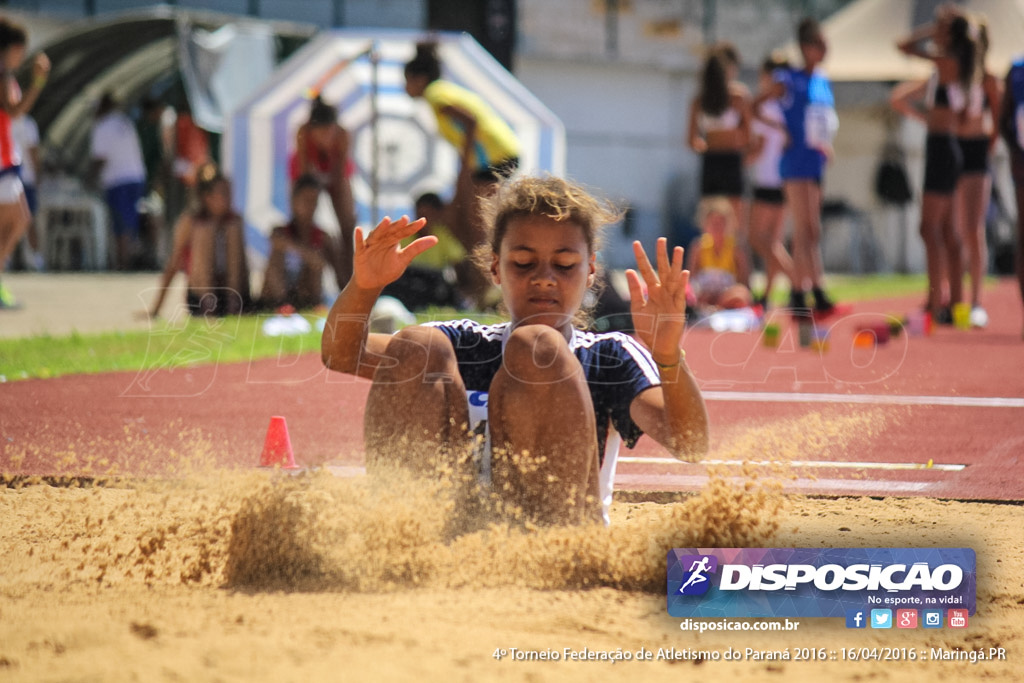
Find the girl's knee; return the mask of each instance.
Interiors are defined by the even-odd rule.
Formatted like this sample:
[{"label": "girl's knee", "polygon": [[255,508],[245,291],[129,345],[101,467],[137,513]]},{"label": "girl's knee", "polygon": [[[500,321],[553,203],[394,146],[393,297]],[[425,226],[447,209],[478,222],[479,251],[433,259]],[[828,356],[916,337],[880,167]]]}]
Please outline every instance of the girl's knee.
[{"label": "girl's knee", "polygon": [[523,382],[536,383],[544,383],[557,382],[573,376],[579,372],[580,367],[565,338],[559,331],[545,325],[527,325],[516,328],[509,336],[503,352],[503,366],[508,375]]},{"label": "girl's knee", "polygon": [[432,373],[457,373],[458,369],[454,351],[450,341],[446,335],[436,328],[419,326],[408,326],[396,332],[388,344],[385,355],[391,360],[378,366],[378,374],[385,375],[394,380],[396,375],[409,379]]}]

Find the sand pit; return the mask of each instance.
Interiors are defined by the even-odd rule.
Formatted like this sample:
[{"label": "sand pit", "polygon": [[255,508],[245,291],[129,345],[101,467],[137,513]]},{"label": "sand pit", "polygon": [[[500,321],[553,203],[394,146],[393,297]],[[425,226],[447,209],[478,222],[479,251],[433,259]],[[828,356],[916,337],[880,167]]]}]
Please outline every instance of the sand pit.
[{"label": "sand pit", "polygon": [[[340,479],[324,474],[293,477],[262,472],[221,472],[168,480],[129,480],[82,488],[26,483],[0,490],[0,549],[5,565],[0,577],[0,678],[7,680],[468,680],[673,680],[726,676],[735,681],[786,680],[1018,680],[1024,648],[1024,592],[1021,506],[900,499],[812,499],[779,495],[771,486],[737,485],[717,479],[700,495],[667,502],[615,502],[612,528],[530,530],[496,523],[451,539],[443,490],[419,484]],[[839,619],[803,620],[798,632],[688,634],[665,612],[665,550],[685,546],[968,546],[978,550],[978,610],[966,631],[850,631]],[[798,648],[834,650],[839,661],[564,661],[564,648],[602,652],[725,650],[729,648],[798,652]],[[1006,662],[841,661],[842,648],[1006,648]],[[560,661],[522,661],[493,654],[514,649],[559,653]]]}]

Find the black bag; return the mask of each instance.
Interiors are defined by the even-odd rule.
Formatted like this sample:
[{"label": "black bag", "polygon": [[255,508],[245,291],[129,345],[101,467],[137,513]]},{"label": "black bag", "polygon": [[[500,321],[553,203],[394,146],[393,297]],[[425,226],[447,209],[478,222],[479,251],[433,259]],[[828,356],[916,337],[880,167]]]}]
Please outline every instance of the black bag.
[{"label": "black bag", "polygon": [[875,185],[875,191],[883,202],[900,205],[908,203],[913,197],[907,174],[902,162],[888,158],[881,163],[876,174]]}]

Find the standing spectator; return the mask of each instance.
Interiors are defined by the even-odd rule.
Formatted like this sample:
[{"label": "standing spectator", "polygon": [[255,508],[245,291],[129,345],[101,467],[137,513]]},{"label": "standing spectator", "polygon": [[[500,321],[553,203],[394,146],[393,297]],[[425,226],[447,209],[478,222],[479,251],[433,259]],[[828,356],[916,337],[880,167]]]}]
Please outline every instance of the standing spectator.
[{"label": "standing spectator", "polygon": [[149,314],[153,319],[159,315],[168,288],[177,273],[184,270],[187,277],[186,305],[192,315],[224,315],[241,313],[245,305],[249,303],[249,274],[245,251],[244,229],[241,217],[231,207],[230,182],[211,163],[197,172],[197,205],[181,215],[175,227],[172,253],[162,273],[157,295]]},{"label": "standing spectator", "polygon": [[353,246],[352,241],[356,218],[354,201],[350,183],[350,176],[353,170],[349,157],[349,132],[338,123],[338,112],[336,108],[325,103],[318,95],[313,101],[307,122],[300,126],[296,134],[296,148],[291,171],[292,181],[303,175],[312,175],[328,193],[338,223],[340,234],[340,255],[336,262],[339,284],[342,288],[351,275]]},{"label": "standing spectator", "polygon": [[26,113],[13,121],[11,130],[13,138],[22,159],[20,171],[25,196],[30,215],[30,222],[26,231],[27,247],[24,251],[26,267],[41,270],[43,266],[42,256],[39,252],[40,247],[34,218],[38,209],[37,181],[39,170],[41,169],[39,148],[40,140],[38,127],[33,117]]},{"label": "standing spectator", "polygon": [[[754,184],[749,225],[749,238],[751,245],[765,263],[766,281],[764,292],[756,301],[764,308],[768,307],[774,282],[778,274],[782,274],[792,283],[794,279],[792,259],[783,242],[785,207],[782,178],[780,174],[780,161],[787,142],[785,119],[781,106],[776,99],[766,99],[761,102],[751,122],[752,144],[746,161],[751,164]],[[768,56],[762,64],[759,89],[763,91],[771,88],[775,71],[789,66],[785,58]]]},{"label": "standing spectator", "polygon": [[325,265],[333,270],[340,291],[347,282],[342,279],[341,252],[335,241],[313,221],[322,186],[316,177],[308,174],[299,177],[293,185],[291,196],[291,219],[288,224],[275,228],[270,237],[271,250],[268,258],[261,297],[261,304],[273,308],[288,304],[297,309],[308,309],[323,303],[322,282]]},{"label": "standing spectator", "polygon": [[906,116],[922,121],[927,128],[924,187],[922,200],[920,233],[924,242],[928,274],[928,287],[926,308],[937,323],[952,324],[951,307],[962,300],[963,255],[955,198],[958,179],[963,169],[962,151],[957,141],[958,126],[966,107],[966,98],[977,71],[976,46],[969,34],[969,24],[962,14],[943,6],[938,12],[934,23],[918,29],[897,45],[904,54],[930,59],[936,69],[928,80],[901,84],[894,89],[890,99],[893,108]]},{"label": "standing spectator", "polygon": [[1000,81],[985,68],[985,58],[989,47],[987,26],[983,16],[973,19],[978,53],[974,76],[967,92],[965,107],[958,124],[957,137],[963,161],[962,173],[958,181],[956,203],[960,209],[959,223],[967,255],[968,272],[971,280],[971,326],[984,329],[988,323],[988,314],[981,304],[981,291],[988,264],[988,253],[986,239],[986,216],[991,193],[992,181],[990,171],[991,155],[999,136],[998,119],[1002,90]]},{"label": "standing spectator", "polygon": [[[37,54],[33,62],[31,87],[23,96],[14,75],[24,59],[28,35],[23,28],[0,17],[0,275],[4,272],[8,259],[19,242],[30,221],[30,215],[19,173],[21,160],[11,132],[13,120],[31,110],[46,83],[50,68],[50,62],[44,53]],[[16,300],[0,281],[0,309],[17,307]]]},{"label": "standing spectator", "polygon": [[439,132],[461,155],[463,164],[469,164],[474,190],[469,194],[466,215],[471,218],[473,245],[481,244],[485,238],[484,226],[479,217],[479,199],[492,193],[501,179],[514,173],[519,164],[520,143],[514,131],[479,95],[441,78],[441,63],[437,55],[437,44],[432,42],[417,44],[415,57],[405,65],[406,92],[411,98],[421,97],[429,104],[435,115]]},{"label": "standing spectator", "polygon": [[1014,61],[1005,78],[1005,86],[1000,118],[1000,130],[1008,148],[1017,204],[1017,233],[1016,269],[1022,300],[1024,300],[1024,208],[1024,143],[1024,54]]},{"label": "standing spectator", "polygon": [[793,218],[793,252],[794,272],[790,300],[791,308],[799,315],[809,314],[806,296],[808,289],[814,295],[814,313],[826,315],[834,311],[834,303],[823,290],[824,273],[820,248],[822,192],[821,184],[825,165],[832,155],[831,143],[838,126],[830,83],[819,67],[827,52],[827,46],[818,22],[806,17],[798,25],[797,36],[803,64],[800,68],[791,67],[775,70],[773,86],[755,99],[755,110],[765,99],[776,98],[782,106],[789,141],[781,156],[780,169],[787,206]]},{"label": "standing spectator", "polygon": [[150,267],[160,263],[166,253],[169,236],[165,235],[164,213],[166,202],[169,166],[168,159],[169,155],[163,120],[166,107],[161,101],[148,97],[141,102],[141,115],[136,125],[146,172],[146,196],[140,218],[141,231],[145,246],[145,266]]},{"label": "standing spectator", "polygon": [[692,101],[689,114],[688,141],[691,149],[702,156],[701,197],[726,197],[732,205],[734,215],[739,223],[736,236],[742,250],[746,242],[746,231],[741,221],[745,214],[743,207],[744,184],[743,169],[743,157],[750,141],[750,95],[746,86],[736,80],[739,64],[739,56],[734,46],[728,43],[719,43],[712,48],[704,63],[699,92]]},{"label": "standing spectator", "polygon": [[116,241],[116,269],[121,270],[132,268],[141,251],[139,239],[139,203],[145,192],[145,168],[138,136],[133,122],[118,108],[112,94],[108,92],[103,94],[97,109],[91,140],[91,154],[93,161],[93,177],[98,177],[111,213],[113,231]]},{"label": "standing spectator", "polygon": [[173,124],[168,126],[173,131],[170,146],[173,151],[172,175],[167,194],[166,220],[168,225],[174,225],[179,215],[191,205],[196,188],[198,170],[207,166],[211,161],[209,137],[206,131],[195,124],[186,95],[182,94],[176,112],[168,112],[168,119],[173,118]]}]

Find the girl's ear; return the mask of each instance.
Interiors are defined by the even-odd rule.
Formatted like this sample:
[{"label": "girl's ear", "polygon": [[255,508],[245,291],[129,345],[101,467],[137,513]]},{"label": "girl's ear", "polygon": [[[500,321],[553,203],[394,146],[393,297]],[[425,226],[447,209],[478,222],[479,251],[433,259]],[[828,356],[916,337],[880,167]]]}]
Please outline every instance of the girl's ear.
[{"label": "girl's ear", "polygon": [[596,254],[592,252],[589,258],[588,267],[587,286],[589,287],[593,286],[596,278]]},{"label": "girl's ear", "polygon": [[490,267],[490,272],[493,280],[496,285],[501,285],[498,264],[499,266],[499,258],[498,254],[492,254],[492,261]]}]

